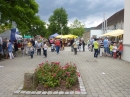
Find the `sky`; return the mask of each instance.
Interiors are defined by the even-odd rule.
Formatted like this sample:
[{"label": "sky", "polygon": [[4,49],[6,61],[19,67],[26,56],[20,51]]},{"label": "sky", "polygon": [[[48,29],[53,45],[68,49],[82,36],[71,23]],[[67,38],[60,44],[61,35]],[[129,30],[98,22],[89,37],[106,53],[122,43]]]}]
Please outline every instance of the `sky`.
[{"label": "sky", "polygon": [[86,28],[92,27],[96,27],[97,26],[101,23],[102,23],[103,19],[103,14],[105,14],[106,18],[108,18],[115,13],[124,8],[124,0],[36,0],[37,4],[38,2],[39,7],[39,11],[38,15],[39,15],[41,19],[47,23],[48,23],[49,16],[50,17],[53,13],[53,12],[56,8],[60,8],[63,7],[66,11],[66,12],[68,15],[68,26],[74,22],[74,20],[78,19],[83,24],[84,24]]}]

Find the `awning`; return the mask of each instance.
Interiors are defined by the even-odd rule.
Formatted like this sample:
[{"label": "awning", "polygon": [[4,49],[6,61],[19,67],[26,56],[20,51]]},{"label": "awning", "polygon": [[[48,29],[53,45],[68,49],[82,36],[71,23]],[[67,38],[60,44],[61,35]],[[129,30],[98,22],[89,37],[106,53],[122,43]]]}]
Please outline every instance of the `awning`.
[{"label": "awning", "polygon": [[117,30],[111,31],[113,32],[106,33],[100,36],[118,36],[124,34],[124,30],[119,29]]},{"label": "awning", "polygon": [[109,36],[119,36],[123,34],[124,34],[124,30],[117,30],[113,31],[113,33]]}]

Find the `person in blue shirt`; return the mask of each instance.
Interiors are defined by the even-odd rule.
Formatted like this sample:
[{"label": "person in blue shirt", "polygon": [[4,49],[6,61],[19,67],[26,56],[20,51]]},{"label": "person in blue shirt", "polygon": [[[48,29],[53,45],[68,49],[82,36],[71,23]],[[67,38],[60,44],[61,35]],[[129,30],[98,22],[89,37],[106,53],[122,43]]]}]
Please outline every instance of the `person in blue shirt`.
[{"label": "person in blue shirt", "polygon": [[14,57],[13,53],[11,52],[13,52],[13,48],[12,45],[11,40],[7,41],[8,43],[7,44],[7,48],[9,53],[10,59],[13,59]]},{"label": "person in blue shirt", "polygon": [[107,56],[109,52],[109,43],[107,38],[106,36],[103,42],[104,46],[104,50],[105,56]]}]

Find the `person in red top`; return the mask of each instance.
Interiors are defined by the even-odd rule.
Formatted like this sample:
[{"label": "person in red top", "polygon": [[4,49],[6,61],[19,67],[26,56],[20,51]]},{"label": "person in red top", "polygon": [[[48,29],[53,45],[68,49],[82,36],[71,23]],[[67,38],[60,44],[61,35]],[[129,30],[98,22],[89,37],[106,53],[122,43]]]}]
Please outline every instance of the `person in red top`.
[{"label": "person in red top", "polygon": [[123,51],[123,45],[121,41],[118,48],[119,54],[119,59],[121,59],[121,55]]},{"label": "person in red top", "polygon": [[61,45],[60,42],[59,38],[58,40],[57,38],[55,42],[56,50],[57,54],[59,54],[59,50]]}]

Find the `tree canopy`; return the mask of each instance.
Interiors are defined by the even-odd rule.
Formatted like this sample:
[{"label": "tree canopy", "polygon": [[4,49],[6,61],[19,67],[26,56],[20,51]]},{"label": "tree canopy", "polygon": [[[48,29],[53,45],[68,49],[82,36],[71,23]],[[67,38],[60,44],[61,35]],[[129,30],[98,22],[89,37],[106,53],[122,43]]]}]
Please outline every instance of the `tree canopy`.
[{"label": "tree canopy", "polygon": [[83,34],[85,30],[84,27],[85,25],[81,23],[81,22],[76,19],[73,23],[73,24],[70,25],[70,34],[73,34],[78,36],[82,36],[82,34]]},{"label": "tree canopy", "polygon": [[[31,25],[41,26],[42,24],[42,26],[46,24],[42,21],[41,20],[37,14],[38,12],[38,4],[34,1],[36,0],[0,0],[0,6],[1,18],[0,20],[1,24],[7,24],[11,25],[12,21],[13,21],[17,24],[17,28],[22,32],[24,33],[28,33],[29,30],[33,28],[32,27]],[[1,25],[0,26],[2,29]]]},{"label": "tree canopy", "polygon": [[68,26],[67,28],[68,19],[68,15],[65,10],[65,8],[64,10],[61,6],[61,8],[58,8],[53,11],[53,15],[50,16],[49,20],[48,31],[47,35],[56,33],[57,32],[59,34],[68,34],[69,30]]}]

